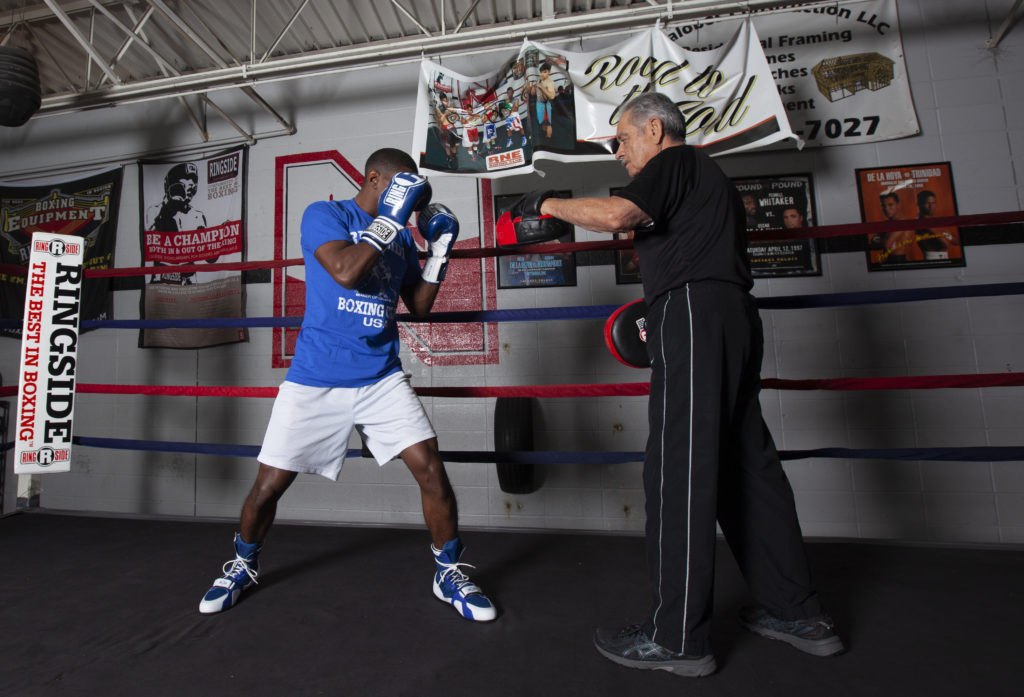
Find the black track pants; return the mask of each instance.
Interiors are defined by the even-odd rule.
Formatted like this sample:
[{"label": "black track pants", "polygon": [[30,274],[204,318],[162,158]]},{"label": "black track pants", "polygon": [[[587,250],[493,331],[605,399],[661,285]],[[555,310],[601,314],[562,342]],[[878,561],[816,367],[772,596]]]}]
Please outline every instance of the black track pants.
[{"label": "black track pants", "polygon": [[763,345],[761,323],[753,297],[736,285],[716,281],[700,281],[669,292],[655,301],[647,316],[647,342],[653,365],[649,409],[650,430],[645,459],[646,545],[653,604],[645,629],[653,640],[672,651],[701,656],[711,652],[710,640],[717,520],[756,600],[776,616],[788,619],[810,617],[822,611],[810,578],[791,488],[762,415],[758,399]]}]

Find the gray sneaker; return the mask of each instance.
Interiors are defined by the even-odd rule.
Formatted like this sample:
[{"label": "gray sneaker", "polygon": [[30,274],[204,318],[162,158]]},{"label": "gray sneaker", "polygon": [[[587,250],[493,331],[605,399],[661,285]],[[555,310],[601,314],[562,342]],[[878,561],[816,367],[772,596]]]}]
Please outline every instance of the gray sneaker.
[{"label": "gray sneaker", "polygon": [[681,676],[698,677],[706,676],[715,672],[717,666],[713,655],[693,656],[673,652],[650,640],[639,625],[630,625],[620,629],[598,629],[594,636],[595,647],[604,656],[615,663],[629,667],[641,669],[664,670]]},{"label": "gray sneaker", "polygon": [[782,620],[771,615],[764,608],[745,607],[740,610],[739,616],[741,624],[748,630],[765,637],[782,641],[808,654],[824,657],[841,653],[844,649],[841,639],[835,634],[832,619],[824,614],[807,619],[791,620]]}]

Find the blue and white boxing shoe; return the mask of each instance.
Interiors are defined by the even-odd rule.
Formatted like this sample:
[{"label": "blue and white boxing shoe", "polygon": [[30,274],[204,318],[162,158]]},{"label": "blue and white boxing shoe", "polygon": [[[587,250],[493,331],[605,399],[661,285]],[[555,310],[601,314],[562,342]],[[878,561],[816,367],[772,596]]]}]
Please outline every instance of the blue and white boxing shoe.
[{"label": "blue and white boxing shoe", "polygon": [[245,543],[237,532],[234,539],[236,558],[225,562],[223,569],[224,573],[205,594],[200,603],[199,610],[201,614],[214,614],[228,609],[236,604],[244,590],[257,583],[258,569],[258,555],[262,547],[261,543]]},{"label": "blue and white boxing shoe", "polygon": [[480,622],[493,621],[497,615],[495,607],[476,585],[461,571],[460,566],[472,567],[468,564],[458,562],[465,548],[457,537],[447,543],[439,550],[431,544],[432,551],[435,557],[436,567],[433,583],[433,593],[438,599],[450,604],[465,618]]}]

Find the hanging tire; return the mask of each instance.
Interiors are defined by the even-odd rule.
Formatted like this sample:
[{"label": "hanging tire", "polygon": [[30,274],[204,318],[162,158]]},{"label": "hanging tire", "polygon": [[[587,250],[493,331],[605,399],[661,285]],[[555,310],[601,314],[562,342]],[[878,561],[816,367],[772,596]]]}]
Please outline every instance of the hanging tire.
[{"label": "hanging tire", "polygon": [[[496,401],[494,417],[495,450],[499,452],[508,451],[526,451],[534,449],[533,426],[533,399],[528,397],[499,397]],[[540,487],[542,476],[539,466],[533,463],[496,463],[500,489],[504,492],[512,494],[528,494],[537,491]]]},{"label": "hanging tire", "polygon": [[41,107],[41,89],[37,63],[32,55],[24,49],[13,47],[0,47],[0,125],[10,127],[22,126]]}]

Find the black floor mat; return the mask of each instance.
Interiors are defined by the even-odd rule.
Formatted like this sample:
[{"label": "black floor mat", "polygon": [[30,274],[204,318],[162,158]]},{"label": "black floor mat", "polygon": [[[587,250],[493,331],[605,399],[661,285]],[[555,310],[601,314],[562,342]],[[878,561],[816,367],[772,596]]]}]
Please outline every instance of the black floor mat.
[{"label": "black floor mat", "polygon": [[276,524],[261,558],[260,584],[235,608],[216,616],[198,615],[198,601],[230,555],[233,524],[92,517],[32,511],[0,519],[0,695],[15,697],[87,695],[91,697],[375,695],[429,697],[662,695],[771,696],[1014,696],[1022,694],[1017,669],[1024,643],[1015,633],[1024,623],[1024,553],[1014,549],[961,549],[847,542],[809,542],[808,551],[821,594],[849,650],[841,656],[821,660],[741,630],[734,615],[749,598],[725,544],[719,550],[713,639],[720,672],[701,680],[619,667],[598,655],[590,642],[594,628],[641,620],[647,597],[642,538],[631,536],[529,532],[464,531],[471,576],[501,608],[497,621],[485,625],[469,622],[431,595],[432,559],[425,530]]}]

